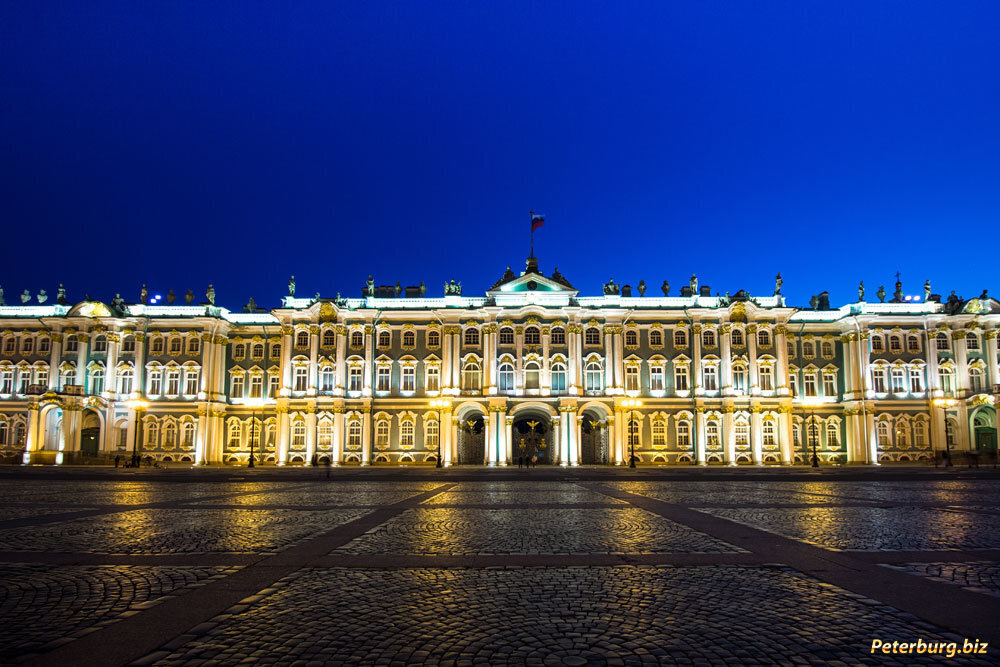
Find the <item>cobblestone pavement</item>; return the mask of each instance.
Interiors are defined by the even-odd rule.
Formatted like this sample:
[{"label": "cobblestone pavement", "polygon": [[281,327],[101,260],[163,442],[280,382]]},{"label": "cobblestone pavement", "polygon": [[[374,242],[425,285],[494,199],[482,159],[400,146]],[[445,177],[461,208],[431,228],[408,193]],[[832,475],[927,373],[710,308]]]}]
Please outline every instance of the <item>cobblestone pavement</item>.
[{"label": "cobblestone pavement", "polygon": [[974,590],[1000,596],[1000,561],[980,561],[978,562],[947,562],[913,563],[887,566],[931,579],[965,587]]},{"label": "cobblestone pavement", "polygon": [[[241,605],[202,627],[204,634],[192,637],[156,661],[157,665],[177,665],[208,660],[227,664],[263,659],[272,664],[345,663],[390,664],[568,664],[617,664],[647,662],[748,664],[858,662],[858,647],[870,644],[873,627],[886,640],[952,641],[918,619],[818,582],[786,568],[706,566],[700,567],[633,567],[521,568],[490,570],[409,569],[393,570],[303,570],[277,584],[272,592],[248,608]],[[786,610],[821,610],[789,619]],[[937,661],[905,660],[910,665]]]},{"label": "cobblestone pavement", "polygon": [[626,507],[621,509],[507,509],[423,508],[410,510],[340,548],[339,553],[368,554],[422,554],[445,555],[489,554],[696,553],[739,552],[738,548],[687,527],[639,509]]},{"label": "cobblestone pavement", "polygon": [[0,618],[3,622],[3,630],[0,634],[0,662],[41,651],[48,645],[65,641],[97,630],[120,618],[123,614],[147,608],[171,594],[177,594],[212,579],[234,572],[236,568],[109,566],[82,567],[8,563],[0,565]]},{"label": "cobblestone pavement", "polygon": [[[380,468],[377,481],[366,481],[361,470],[327,479],[312,469],[284,482],[276,469],[259,476],[241,469],[209,482],[192,471],[170,471],[170,480],[130,479],[39,479],[33,468],[0,476],[0,664],[62,665],[193,664],[604,664],[926,664],[942,662],[943,655],[871,654],[872,641],[962,642],[979,638],[1000,645],[1000,479],[958,478],[959,471],[911,480],[897,475],[883,481],[878,471],[846,480],[833,471],[791,480],[784,469],[765,479],[692,479],[662,481],[650,470],[616,479],[603,470],[590,479],[554,468],[514,472],[518,478],[492,480],[485,469],[443,471],[437,480]],[[955,664],[1000,664],[1000,647],[984,655],[956,656]]]},{"label": "cobblestone pavement", "polygon": [[831,549],[868,551],[919,551],[1000,548],[1000,516],[976,515],[965,512],[919,507],[819,507],[799,509],[778,507],[745,509],[705,508],[701,511],[784,536]]},{"label": "cobblestone pavement", "polygon": [[7,551],[30,551],[139,554],[221,552],[274,552],[331,527],[361,516],[364,511],[343,509],[325,511],[232,509],[226,510],[157,509],[135,511],[60,522],[39,527],[28,527],[0,530],[0,542]]}]

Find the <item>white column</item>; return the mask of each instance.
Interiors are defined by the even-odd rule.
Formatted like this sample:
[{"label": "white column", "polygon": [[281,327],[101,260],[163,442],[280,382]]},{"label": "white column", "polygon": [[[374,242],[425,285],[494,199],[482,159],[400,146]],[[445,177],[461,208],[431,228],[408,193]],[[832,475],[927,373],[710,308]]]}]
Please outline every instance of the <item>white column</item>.
[{"label": "white column", "polygon": [[286,465],[289,457],[289,421],[287,408],[277,410],[278,425],[277,432],[278,440],[276,444],[276,461],[278,465]]},{"label": "white column", "polygon": [[725,324],[719,328],[721,355],[721,395],[725,396],[732,395],[732,366],[731,343],[731,325]]},{"label": "white column", "polygon": [[[204,332],[201,336],[201,376],[199,380],[199,390],[207,399],[211,399],[209,386],[210,387],[215,359],[214,350],[212,343],[212,335]],[[136,374],[140,370],[136,368]]]},{"label": "white column", "polygon": [[508,465],[512,463],[514,443],[513,434],[513,426],[514,418],[509,416],[505,417],[506,432],[505,441],[505,460]]},{"label": "white column", "polygon": [[452,386],[456,395],[461,385],[461,377],[460,379],[462,354],[461,353],[461,326],[454,326],[452,329],[451,342],[453,350]]},{"label": "white column", "polygon": [[782,464],[786,465],[790,465],[793,459],[792,454],[792,433],[791,422],[787,411],[783,410],[779,412],[778,420],[779,424],[779,445]]},{"label": "white column", "polygon": [[[306,428],[306,465],[311,464],[314,454],[316,454],[316,438],[317,420],[314,406],[307,407]],[[261,426],[263,434],[263,423]]]},{"label": "white column", "polygon": [[988,393],[993,393],[993,388],[1000,383],[1000,367],[998,367],[997,340],[998,331],[995,329],[984,331],[984,337],[983,342],[987,356],[987,360],[989,372],[988,387]]},{"label": "white column", "polygon": [[[775,381],[776,381],[777,395],[782,396],[788,396],[790,392],[788,378],[788,362],[786,334],[787,330],[785,326],[780,325],[775,328],[775,341],[777,356],[777,365]],[[845,353],[845,359],[848,357]]]},{"label": "white column", "polygon": [[759,408],[751,408],[751,432],[752,458],[755,465],[762,465],[762,420]]},{"label": "white column", "polygon": [[90,337],[86,334],[75,334],[78,341],[77,363],[76,372],[76,384],[82,385],[86,385],[86,366],[88,355],[88,350]]},{"label": "white column", "polygon": [[704,412],[700,409],[695,411],[695,422],[696,450],[696,463],[699,465],[706,465],[706,459],[705,424]]},{"label": "white column", "polygon": [[[208,427],[209,423],[208,410],[207,406],[198,408],[198,419],[196,435],[195,462],[196,465],[204,465],[209,463],[207,453]],[[132,411],[130,413],[128,440],[131,441],[134,436],[131,417]]]},{"label": "white column", "polygon": [[338,465],[343,461],[343,457],[345,434],[344,430],[345,428],[344,407],[340,406],[334,406],[334,412],[333,451],[333,464]]},{"label": "white column", "polygon": [[583,373],[583,327],[579,324],[574,325],[575,332],[573,335],[575,342],[573,357],[575,367],[574,382],[577,388],[577,395],[582,395],[584,386]]},{"label": "white column", "polygon": [[616,326],[613,341],[613,346],[615,361],[615,385],[617,394],[622,394],[624,391],[624,359],[622,333],[622,326]]},{"label": "white column", "polygon": [[362,461],[361,465],[366,466],[371,464],[371,407],[363,407],[362,410]]},{"label": "white column", "polygon": [[926,379],[927,393],[928,397],[940,397],[943,395],[940,388],[938,372],[938,354],[936,336],[933,332],[927,331],[925,339],[926,371],[927,375]]},{"label": "white column", "polygon": [[282,386],[279,395],[284,396],[289,396],[291,391],[291,377],[292,369],[291,364],[292,340],[293,328],[290,326],[282,326],[281,364]]},{"label": "white column", "polygon": [[441,328],[441,355],[442,359],[441,370],[441,390],[443,395],[449,394],[452,387],[452,367],[454,363],[452,357],[452,349],[450,343],[449,327],[445,326]]},{"label": "white column", "polygon": [[574,465],[578,465],[581,463],[582,443],[582,425],[584,417],[579,415],[575,410],[572,414],[575,418],[575,423],[571,464]]},{"label": "white column", "polygon": [[54,391],[58,391],[60,372],[59,367],[61,363],[62,345],[63,334],[55,333],[51,337],[51,346],[49,366],[49,374],[48,389]]},{"label": "white column", "polygon": [[492,466],[497,464],[497,443],[499,428],[499,413],[491,406],[489,410],[485,448],[485,454],[486,462]]},{"label": "white column", "polygon": [[[956,374],[956,396],[960,398],[965,397],[969,392],[970,383],[969,378],[967,352],[967,343],[965,330],[956,330],[952,332],[952,339],[955,356]],[[965,428],[960,429],[964,432]]]},{"label": "white column", "polygon": [[[362,387],[362,395],[368,397],[372,395],[372,388],[371,384],[372,380],[374,338],[374,327],[367,323],[364,328],[364,336],[365,352],[363,376]],[[371,462],[367,458],[366,461]]]},{"label": "white column", "polygon": [[735,438],[733,414],[729,408],[723,414],[723,431],[725,458],[726,463],[730,465],[736,465],[736,457]]},{"label": "white column", "polygon": [[748,354],[749,386],[750,389],[749,394],[755,396],[760,395],[757,361],[757,325],[751,324],[746,327],[747,333],[746,338]]},{"label": "white column", "polygon": [[344,396],[347,384],[346,369],[347,326],[338,323],[336,330],[337,337],[336,348],[336,366],[335,370],[336,376],[334,394],[337,396]]},{"label": "white column", "polygon": [[577,337],[575,331],[575,325],[569,322],[566,327],[567,345],[567,388],[569,395],[580,395],[581,391],[577,391],[580,387],[577,378],[578,361],[577,358],[578,348]]},{"label": "white column", "polygon": [[315,396],[319,385],[318,376],[318,372],[319,368],[318,364],[319,344],[319,327],[316,325],[311,325],[309,329],[310,345],[310,355],[309,378],[307,388],[307,394],[310,396]]},{"label": "white column", "polygon": [[490,362],[491,356],[492,330],[493,324],[489,323],[482,327],[482,345],[483,367],[483,384],[484,394],[488,394],[488,389],[494,385],[494,376],[492,364]]},{"label": "white column", "polygon": [[613,351],[613,327],[606,325],[604,333],[605,390],[604,394],[613,394],[613,387],[615,386],[614,373],[614,369],[615,365]]},{"label": "white column", "polygon": [[549,327],[542,328],[542,365],[540,381],[540,387],[543,391],[541,392],[544,394],[551,390],[550,359],[550,340],[551,336]]},{"label": "white column", "polygon": [[146,354],[146,336],[140,331],[135,334],[136,345],[135,362],[135,372],[133,386],[133,391],[140,395],[144,395],[146,380],[145,358]]},{"label": "white column", "polygon": [[[115,394],[117,390],[117,371],[118,355],[120,336],[116,333],[107,333],[107,351],[105,385],[105,392],[111,395]],[[112,428],[106,428],[104,436],[108,436],[112,433]],[[113,423],[110,418],[105,422],[109,427]]]},{"label": "white column", "polygon": [[691,366],[691,385],[692,395],[703,395],[704,391],[703,387],[701,371],[701,324],[695,323],[691,328],[692,357]]}]

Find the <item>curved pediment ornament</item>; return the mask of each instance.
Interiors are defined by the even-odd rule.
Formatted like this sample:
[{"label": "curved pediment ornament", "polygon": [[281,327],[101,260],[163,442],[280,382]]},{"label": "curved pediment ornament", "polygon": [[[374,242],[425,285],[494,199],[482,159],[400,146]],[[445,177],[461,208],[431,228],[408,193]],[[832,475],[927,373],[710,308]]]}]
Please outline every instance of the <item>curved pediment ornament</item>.
[{"label": "curved pediment ornament", "polygon": [[973,314],[979,314],[990,313],[993,309],[994,299],[986,297],[988,298],[977,298],[969,299],[962,308],[962,313]]},{"label": "curved pediment ornament", "polygon": [[114,315],[109,306],[99,301],[83,301],[72,307],[67,314],[67,317],[89,317],[93,318],[104,317],[113,317]]},{"label": "curved pediment ornament", "polygon": [[746,311],[746,307],[744,303],[740,301],[735,301],[730,308],[730,321],[737,322],[746,322],[747,318]]}]

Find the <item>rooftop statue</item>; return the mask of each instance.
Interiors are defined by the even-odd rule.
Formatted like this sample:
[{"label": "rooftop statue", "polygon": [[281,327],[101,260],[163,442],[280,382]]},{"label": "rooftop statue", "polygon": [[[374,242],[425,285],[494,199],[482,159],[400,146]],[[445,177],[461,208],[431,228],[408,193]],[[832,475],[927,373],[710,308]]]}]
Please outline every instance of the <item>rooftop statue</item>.
[{"label": "rooftop statue", "polygon": [[691,277],[689,282],[689,286],[691,290],[693,296],[698,296],[698,280],[694,272]]},{"label": "rooftop statue", "polygon": [[140,292],[139,303],[142,304],[147,304],[148,300],[149,293],[146,285],[143,284]]},{"label": "rooftop statue", "polygon": [[865,302],[865,290],[863,281],[860,281],[858,288],[858,298],[859,302]]},{"label": "rooftop statue", "polygon": [[774,296],[781,296],[781,291],[783,284],[783,280],[781,276],[780,271],[776,276],[775,281]]},{"label": "rooftop statue", "polygon": [[374,280],[372,274],[370,274],[366,282],[366,292],[367,296],[374,297],[375,295],[375,289]]},{"label": "rooftop statue", "polygon": [[60,283],[57,292],[57,304],[62,305],[68,305],[66,295],[66,291],[62,283]]},{"label": "rooftop statue", "polygon": [[292,274],[288,283],[288,297],[294,297],[295,295],[296,287],[295,278]]},{"label": "rooftop statue", "polygon": [[209,284],[206,293],[206,297],[209,305],[215,306],[215,300],[216,296],[214,288],[212,284]]},{"label": "rooftop statue", "polygon": [[43,288],[37,296],[38,302],[39,304],[43,304],[47,301],[48,297],[45,290]]},{"label": "rooftop statue", "polygon": [[924,301],[928,301],[931,296],[931,283],[929,279],[924,282]]},{"label": "rooftop statue", "polygon": [[400,281],[397,280],[394,287],[394,289],[395,295],[398,299],[402,291],[402,287],[401,286]]},{"label": "rooftop statue", "polygon": [[4,306],[6,305],[4,297],[4,294],[2,286],[0,286],[0,306]]}]

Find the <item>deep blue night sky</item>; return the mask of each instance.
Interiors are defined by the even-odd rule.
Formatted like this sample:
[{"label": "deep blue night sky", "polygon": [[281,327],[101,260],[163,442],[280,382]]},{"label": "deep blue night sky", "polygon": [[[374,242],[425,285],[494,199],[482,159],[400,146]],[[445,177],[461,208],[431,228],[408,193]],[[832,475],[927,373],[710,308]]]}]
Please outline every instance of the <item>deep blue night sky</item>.
[{"label": "deep blue night sky", "polygon": [[274,307],[294,272],[301,296],[358,296],[369,272],[379,284],[427,282],[429,296],[439,296],[448,277],[463,281],[467,294],[481,294],[509,265],[520,271],[528,251],[528,209],[547,215],[535,246],[546,274],[556,266],[585,294],[598,294],[603,281],[650,284],[650,296],[667,277],[677,293],[693,271],[715,290],[771,294],[775,272],[782,271],[788,303],[803,306],[812,294],[828,288],[836,305],[856,299],[856,283],[863,278],[870,298],[900,270],[908,294],[931,278],[935,292],[975,296],[986,286],[1000,294],[993,263],[994,234],[1000,213],[1000,2],[897,2],[403,3],[7,2],[0,4],[0,216],[5,250],[0,280],[10,304],[26,286],[34,292],[66,283],[71,300],[121,293],[132,302],[144,281],[154,291],[194,289],[200,300],[212,281],[220,303],[236,310],[250,297]]}]

